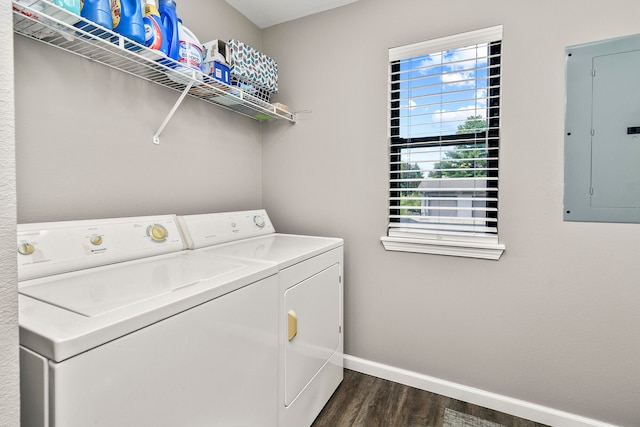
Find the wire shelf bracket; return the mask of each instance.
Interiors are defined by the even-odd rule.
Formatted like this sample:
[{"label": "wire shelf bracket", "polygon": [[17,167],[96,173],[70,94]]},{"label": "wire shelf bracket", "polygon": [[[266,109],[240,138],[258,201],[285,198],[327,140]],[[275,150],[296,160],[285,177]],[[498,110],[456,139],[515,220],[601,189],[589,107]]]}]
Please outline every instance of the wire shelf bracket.
[{"label": "wire shelf bracket", "polygon": [[[157,131],[153,136],[153,144],[159,145],[160,141],[159,137],[181,104],[191,88],[193,86],[194,80],[190,80],[180,96],[162,123]],[[195,69],[194,71],[194,79],[195,77]]]}]

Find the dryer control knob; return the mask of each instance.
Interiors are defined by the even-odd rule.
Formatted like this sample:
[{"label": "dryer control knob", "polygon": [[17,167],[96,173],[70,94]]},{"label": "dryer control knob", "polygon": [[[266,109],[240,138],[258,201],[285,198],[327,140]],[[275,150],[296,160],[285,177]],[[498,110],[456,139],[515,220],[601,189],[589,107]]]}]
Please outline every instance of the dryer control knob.
[{"label": "dryer control knob", "polygon": [[262,228],[265,226],[265,221],[263,216],[259,215],[255,215],[254,218],[254,222],[257,227]]},{"label": "dryer control knob", "polygon": [[168,235],[167,229],[163,226],[158,224],[154,224],[147,228],[147,234],[153,241],[157,242],[161,242],[165,241]]},{"label": "dryer control knob", "polygon": [[98,246],[102,244],[103,243],[103,239],[102,236],[94,236],[90,238],[90,243],[95,246]]},{"label": "dryer control knob", "polygon": [[32,255],[35,250],[34,246],[32,244],[28,243],[23,243],[18,246],[18,252],[23,255]]}]

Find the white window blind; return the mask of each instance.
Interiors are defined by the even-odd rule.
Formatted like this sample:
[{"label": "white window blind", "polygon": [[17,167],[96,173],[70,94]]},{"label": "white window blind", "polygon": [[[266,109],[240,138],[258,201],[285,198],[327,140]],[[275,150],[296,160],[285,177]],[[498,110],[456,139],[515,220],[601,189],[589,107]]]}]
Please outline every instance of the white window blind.
[{"label": "white window blind", "polygon": [[505,248],[498,242],[498,186],[499,164],[501,51],[502,27],[498,26],[444,38],[391,49],[389,53],[390,118],[389,123],[389,180],[388,233],[382,239],[385,249],[498,259]]}]

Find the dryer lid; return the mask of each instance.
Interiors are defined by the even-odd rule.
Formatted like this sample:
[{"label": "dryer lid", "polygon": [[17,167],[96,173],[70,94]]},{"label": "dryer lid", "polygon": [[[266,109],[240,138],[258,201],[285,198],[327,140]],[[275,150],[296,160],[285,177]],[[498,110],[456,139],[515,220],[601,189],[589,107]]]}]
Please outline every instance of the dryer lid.
[{"label": "dryer lid", "polygon": [[280,270],[325,252],[343,245],[343,239],[335,238],[299,235],[283,234],[276,233],[264,236],[237,241],[219,245],[206,249],[209,253],[246,259],[253,259],[277,262]]}]

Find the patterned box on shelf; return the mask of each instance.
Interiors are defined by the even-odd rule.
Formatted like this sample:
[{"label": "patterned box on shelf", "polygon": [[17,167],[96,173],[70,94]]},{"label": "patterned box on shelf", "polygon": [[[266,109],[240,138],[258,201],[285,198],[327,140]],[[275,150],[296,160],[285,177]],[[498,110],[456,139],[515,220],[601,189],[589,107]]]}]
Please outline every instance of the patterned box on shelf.
[{"label": "patterned box on shelf", "polygon": [[266,101],[272,93],[277,92],[278,69],[277,64],[273,59],[260,52],[248,45],[237,40],[230,40],[228,43],[229,50],[230,68],[231,78],[234,83],[250,93],[259,96],[264,99],[264,92],[268,93]]}]

